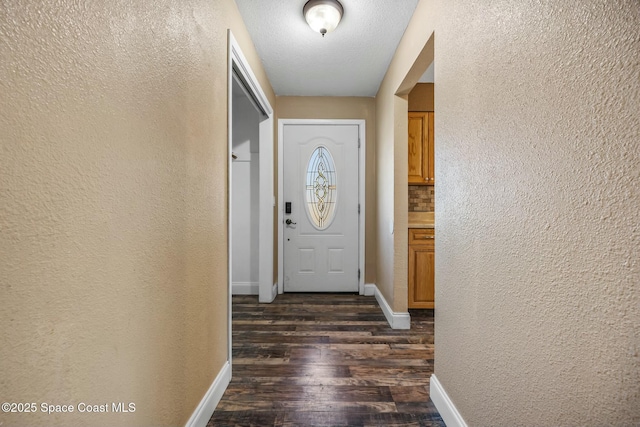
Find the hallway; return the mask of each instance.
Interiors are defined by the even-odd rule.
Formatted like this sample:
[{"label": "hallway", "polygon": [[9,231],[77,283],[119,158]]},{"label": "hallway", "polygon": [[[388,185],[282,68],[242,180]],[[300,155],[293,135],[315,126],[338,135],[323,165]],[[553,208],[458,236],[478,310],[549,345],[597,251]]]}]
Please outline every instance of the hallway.
[{"label": "hallway", "polygon": [[233,296],[233,379],[207,426],[445,426],[429,398],[429,378],[433,371],[433,312],[429,310],[411,311],[412,330],[391,330],[374,298],[350,294],[282,294],[271,304],[258,304],[256,296]]}]

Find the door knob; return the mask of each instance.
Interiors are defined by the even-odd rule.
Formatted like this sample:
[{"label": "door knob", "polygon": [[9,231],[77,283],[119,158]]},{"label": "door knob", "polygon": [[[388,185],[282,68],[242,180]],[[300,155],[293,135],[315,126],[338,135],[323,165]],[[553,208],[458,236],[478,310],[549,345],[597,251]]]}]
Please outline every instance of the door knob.
[{"label": "door knob", "polygon": [[294,222],[290,219],[286,219],[285,223],[288,225],[292,225],[292,224],[294,225],[298,223]]}]

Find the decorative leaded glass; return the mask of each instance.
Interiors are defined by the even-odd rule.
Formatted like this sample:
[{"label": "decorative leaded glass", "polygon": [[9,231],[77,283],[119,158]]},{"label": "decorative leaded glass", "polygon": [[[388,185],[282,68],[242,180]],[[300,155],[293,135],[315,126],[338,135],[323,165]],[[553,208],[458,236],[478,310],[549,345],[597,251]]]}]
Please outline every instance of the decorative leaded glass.
[{"label": "decorative leaded glass", "polygon": [[335,215],[336,203],[337,196],[335,163],[329,151],[326,147],[321,145],[316,148],[311,155],[307,166],[305,200],[306,199],[307,212],[311,221],[316,228],[320,230],[326,229],[331,223]]}]

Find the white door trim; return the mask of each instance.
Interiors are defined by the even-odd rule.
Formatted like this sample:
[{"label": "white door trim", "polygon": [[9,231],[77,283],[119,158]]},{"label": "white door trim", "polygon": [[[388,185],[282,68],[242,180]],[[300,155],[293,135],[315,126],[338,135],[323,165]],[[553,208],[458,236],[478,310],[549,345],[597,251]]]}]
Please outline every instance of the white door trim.
[{"label": "white door trim", "polygon": [[277,212],[278,258],[278,293],[282,294],[284,291],[283,273],[284,269],[284,245],[283,241],[284,207],[283,195],[284,193],[283,170],[284,165],[283,160],[283,138],[285,125],[357,125],[359,138],[359,169],[358,186],[360,211],[359,220],[359,235],[358,239],[359,255],[358,263],[361,275],[358,280],[358,287],[360,295],[364,295],[365,263],[365,220],[366,216],[365,203],[365,181],[366,157],[365,120],[333,119],[278,119],[278,208]]},{"label": "white door trim", "polygon": [[274,122],[273,115],[273,110],[264,92],[232,33],[228,30],[228,150],[228,167],[227,171],[228,179],[227,189],[228,199],[228,307],[228,360],[231,364],[232,354],[232,307],[231,303],[232,289],[232,204],[232,132],[232,91],[234,70],[241,80],[247,93],[258,109],[262,110],[266,117],[259,125],[259,138],[260,150],[259,163],[260,185],[259,205],[260,209],[259,222],[259,302],[271,302],[275,296],[273,281],[273,210],[274,206],[273,171],[274,146],[273,135]]}]

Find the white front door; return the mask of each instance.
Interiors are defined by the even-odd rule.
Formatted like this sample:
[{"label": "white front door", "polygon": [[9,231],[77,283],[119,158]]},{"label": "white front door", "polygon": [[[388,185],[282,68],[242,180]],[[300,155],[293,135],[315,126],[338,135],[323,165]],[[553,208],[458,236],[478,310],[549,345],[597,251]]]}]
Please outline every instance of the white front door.
[{"label": "white front door", "polygon": [[358,146],[359,126],[355,124],[284,124],[283,129],[283,199],[285,203],[283,236],[284,250],[284,292],[357,292],[359,288],[358,260],[359,224],[358,190],[359,164]]}]

